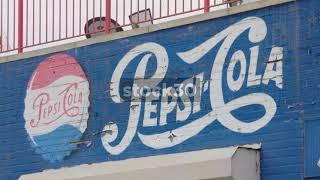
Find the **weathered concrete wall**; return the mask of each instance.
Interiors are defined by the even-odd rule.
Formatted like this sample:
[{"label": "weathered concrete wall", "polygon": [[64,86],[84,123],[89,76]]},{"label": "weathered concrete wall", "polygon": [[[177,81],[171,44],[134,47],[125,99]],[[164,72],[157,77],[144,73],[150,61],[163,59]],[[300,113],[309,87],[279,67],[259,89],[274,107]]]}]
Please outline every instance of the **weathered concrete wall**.
[{"label": "weathered concrete wall", "polygon": [[[172,23],[107,36],[78,43],[1,59],[0,70],[0,137],[1,141],[0,154],[0,179],[16,179],[21,175],[56,168],[108,161],[221,147],[243,144],[262,143],[261,162],[261,180],[303,179],[303,177],[320,177],[320,168],[316,166],[320,156],[319,110],[320,94],[320,32],[320,0],[301,0],[275,5],[278,1],[271,0],[245,6],[237,10],[233,9],[221,11],[175,22],[178,26]],[[149,87],[159,87],[163,90],[154,91],[155,96],[127,98],[128,91],[124,89],[140,82],[146,78]],[[180,84],[195,86],[199,96],[166,97],[164,92],[170,87],[178,89]]]}]

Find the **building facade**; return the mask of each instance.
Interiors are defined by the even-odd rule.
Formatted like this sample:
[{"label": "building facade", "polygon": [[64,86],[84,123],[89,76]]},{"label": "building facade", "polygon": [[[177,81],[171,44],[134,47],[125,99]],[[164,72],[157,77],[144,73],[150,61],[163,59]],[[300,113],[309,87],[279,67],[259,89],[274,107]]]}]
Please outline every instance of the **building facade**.
[{"label": "building facade", "polygon": [[91,39],[80,43],[3,58],[0,64],[0,179],[17,179],[23,175],[37,173],[50,169],[60,169],[82,165],[108,162],[112,164],[124,160],[193,152],[236,146],[259,145],[260,159],[259,158],[261,180],[285,180],[320,179],[320,26],[320,1],[316,0],[276,1],[270,0],[252,3],[241,6],[167,23]]}]

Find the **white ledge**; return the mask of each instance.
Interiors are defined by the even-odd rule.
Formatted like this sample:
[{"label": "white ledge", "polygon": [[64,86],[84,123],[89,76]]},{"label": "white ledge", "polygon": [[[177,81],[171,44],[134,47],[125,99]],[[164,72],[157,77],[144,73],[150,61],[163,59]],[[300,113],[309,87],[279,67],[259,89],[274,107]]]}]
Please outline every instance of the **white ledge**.
[{"label": "white ledge", "polygon": [[103,179],[122,180],[126,179],[137,180],[164,180],[198,180],[202,179],[213,180],[260,180],[260,174],[259,168],[260,158],[258,149],[261,145],[247,146],[238,147],[240,146],[197,151],[173,154],[130,159],[119,161],[113,161],[88,165],[81,165],[79,166],[54,170],[48,170],[43,172],[21,176],[19,180],[98,180]]}]

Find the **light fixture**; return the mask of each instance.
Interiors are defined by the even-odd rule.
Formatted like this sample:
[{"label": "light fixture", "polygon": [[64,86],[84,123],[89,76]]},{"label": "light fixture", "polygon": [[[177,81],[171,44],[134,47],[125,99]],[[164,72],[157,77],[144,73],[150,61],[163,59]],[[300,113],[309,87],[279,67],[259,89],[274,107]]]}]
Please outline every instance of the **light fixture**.
[{"label": "light fixture", "polygon": [[134,13],[129,16],[130,21],[132,25],[133,30],[134,29],[136,28],[149,26],[153,24],[151,13],[150,9],[148,8]]}]

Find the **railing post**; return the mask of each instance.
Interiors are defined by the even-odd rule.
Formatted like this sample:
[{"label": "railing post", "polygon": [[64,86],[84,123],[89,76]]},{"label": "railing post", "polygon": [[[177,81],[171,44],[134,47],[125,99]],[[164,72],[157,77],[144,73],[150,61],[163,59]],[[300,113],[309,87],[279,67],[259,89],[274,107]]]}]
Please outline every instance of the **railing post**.
[{"label": "railing post", "polygon": [[106,33],[110,33],[111,31],[111,0],[106,0],[106,27],[105,29]]},{"label": "railing post", "polygon": [[22,53],[23,51],[23,0],[19,0],[18,5],[18,53]]},{"label": "railing post", "polygon": [[204,0],[204,11],[205,13],[209,12],[210,6],[210,0]]},{"label": "railing post", "polygon": [[0,35],[0,52],[2,52],[2,35]]}]

